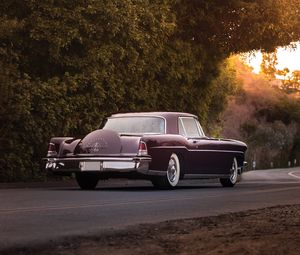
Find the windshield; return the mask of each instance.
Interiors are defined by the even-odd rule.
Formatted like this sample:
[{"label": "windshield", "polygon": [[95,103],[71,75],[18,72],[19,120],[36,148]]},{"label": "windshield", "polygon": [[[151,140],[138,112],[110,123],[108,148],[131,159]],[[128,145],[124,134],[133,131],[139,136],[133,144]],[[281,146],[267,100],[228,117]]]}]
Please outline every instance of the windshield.
[{"label": "windshield", "polygon": [[108,118],[107,121],[104,126],[103,129],[108,129],[113,130],[121,134],[164,134],[165,132],[165,122],[163,118],[157,117],[120,117],[118,118]]}]

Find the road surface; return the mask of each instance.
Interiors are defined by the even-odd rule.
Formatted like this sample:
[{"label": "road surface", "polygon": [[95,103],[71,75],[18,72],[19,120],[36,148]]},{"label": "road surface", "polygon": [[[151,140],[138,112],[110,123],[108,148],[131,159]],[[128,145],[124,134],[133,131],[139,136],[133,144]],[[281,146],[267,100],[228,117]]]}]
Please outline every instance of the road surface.
[{"label": "road surface", "polygon": [[222,214],[279,205],[294,204],[300,204],[300,167],[297,168],[257,171],[246,172],[243,176],[243,180],[233,188],[222,188],[218,182],[188,181],[182,182],[179,188],[171,191],[165,190],[154,190],[151,184],[145,181],[124,181],[124,185],[107,184],[101,188],[101,181],[95,191],[81,191],[77,187],[57,188],[13,189],[0,189],[0,250],[15,247],[22,247],[59,240],[65,237],[91,235],[142,223],[154,223],[167,220],[217,215]]}]

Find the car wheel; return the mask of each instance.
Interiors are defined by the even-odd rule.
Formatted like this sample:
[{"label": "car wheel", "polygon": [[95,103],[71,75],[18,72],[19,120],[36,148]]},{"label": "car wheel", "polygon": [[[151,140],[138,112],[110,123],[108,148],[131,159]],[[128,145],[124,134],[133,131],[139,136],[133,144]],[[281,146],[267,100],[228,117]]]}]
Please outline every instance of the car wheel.
[{"label": "car wheel", "polygon": [[83,173],[79,172],[81,173],[76,173],[76,180],[81,189],[86,190],[92,190],[96,187],[99,180],[99,175],[95,173]]},{"label": "car wheel", "polygon": [[153,185],[156,187],[161,188],[165,188],[169,189],[174,188],[176,187],[179,181],[180,175],[180,163],[177,155],[173,153],[170,158],[169,161],[167,171],[165,176],[155,177],[151,180]]},{"label": "car wheel", "polygon": [[238,166],[236,158],[234,158],[232,164],[230,171],[230,177],[228,178],[221,178],[220,181],[223,187],[233,187],[236,183],[238,180]]}]

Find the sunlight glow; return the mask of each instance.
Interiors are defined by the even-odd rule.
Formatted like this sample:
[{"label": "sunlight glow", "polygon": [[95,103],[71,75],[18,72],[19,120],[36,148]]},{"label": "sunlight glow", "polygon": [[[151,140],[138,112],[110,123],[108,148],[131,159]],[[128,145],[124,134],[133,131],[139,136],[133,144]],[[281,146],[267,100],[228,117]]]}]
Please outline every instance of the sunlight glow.
[{"label": "sunlight glow", "polygon": [[[297,49],[281,47],[277,49],[277,54],[278,62],[277,69],[281,70],[287,67],[290,71],[299,70],[300,70],[300,43],[297,43]],[[254,55],[249,56],[246,61],[252,68],[253,66],[253,72],[258,73],[259,73],[260,69],[260,65],[262,61],[262,52],[258,51],[254,53]]]}]

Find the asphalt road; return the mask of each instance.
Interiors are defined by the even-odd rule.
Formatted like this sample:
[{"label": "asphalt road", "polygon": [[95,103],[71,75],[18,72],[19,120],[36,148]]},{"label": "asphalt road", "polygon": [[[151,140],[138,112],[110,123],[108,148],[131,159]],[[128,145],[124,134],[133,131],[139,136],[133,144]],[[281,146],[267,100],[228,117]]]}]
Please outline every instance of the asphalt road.
[{"label": "asphalt road", "polygon": [[179,188],[171,191],[163,190],[154,190],[150,183],[141,181],[129,181],[106,183],[101,189],[101,181],[96,191],[81,191],[76,187],[52,188],[0,189],[0,250],[12,247],[33,245],[61,239],[65,237],[91,235],[142,223],[154,223],[167,220],[217,215],[226,213],[286,204],[300,204],[300,168],[295,168],[247,172],[243,176],[243,180],[233,188],[222,188],[218,182],[188,181],[182,182]]}]

